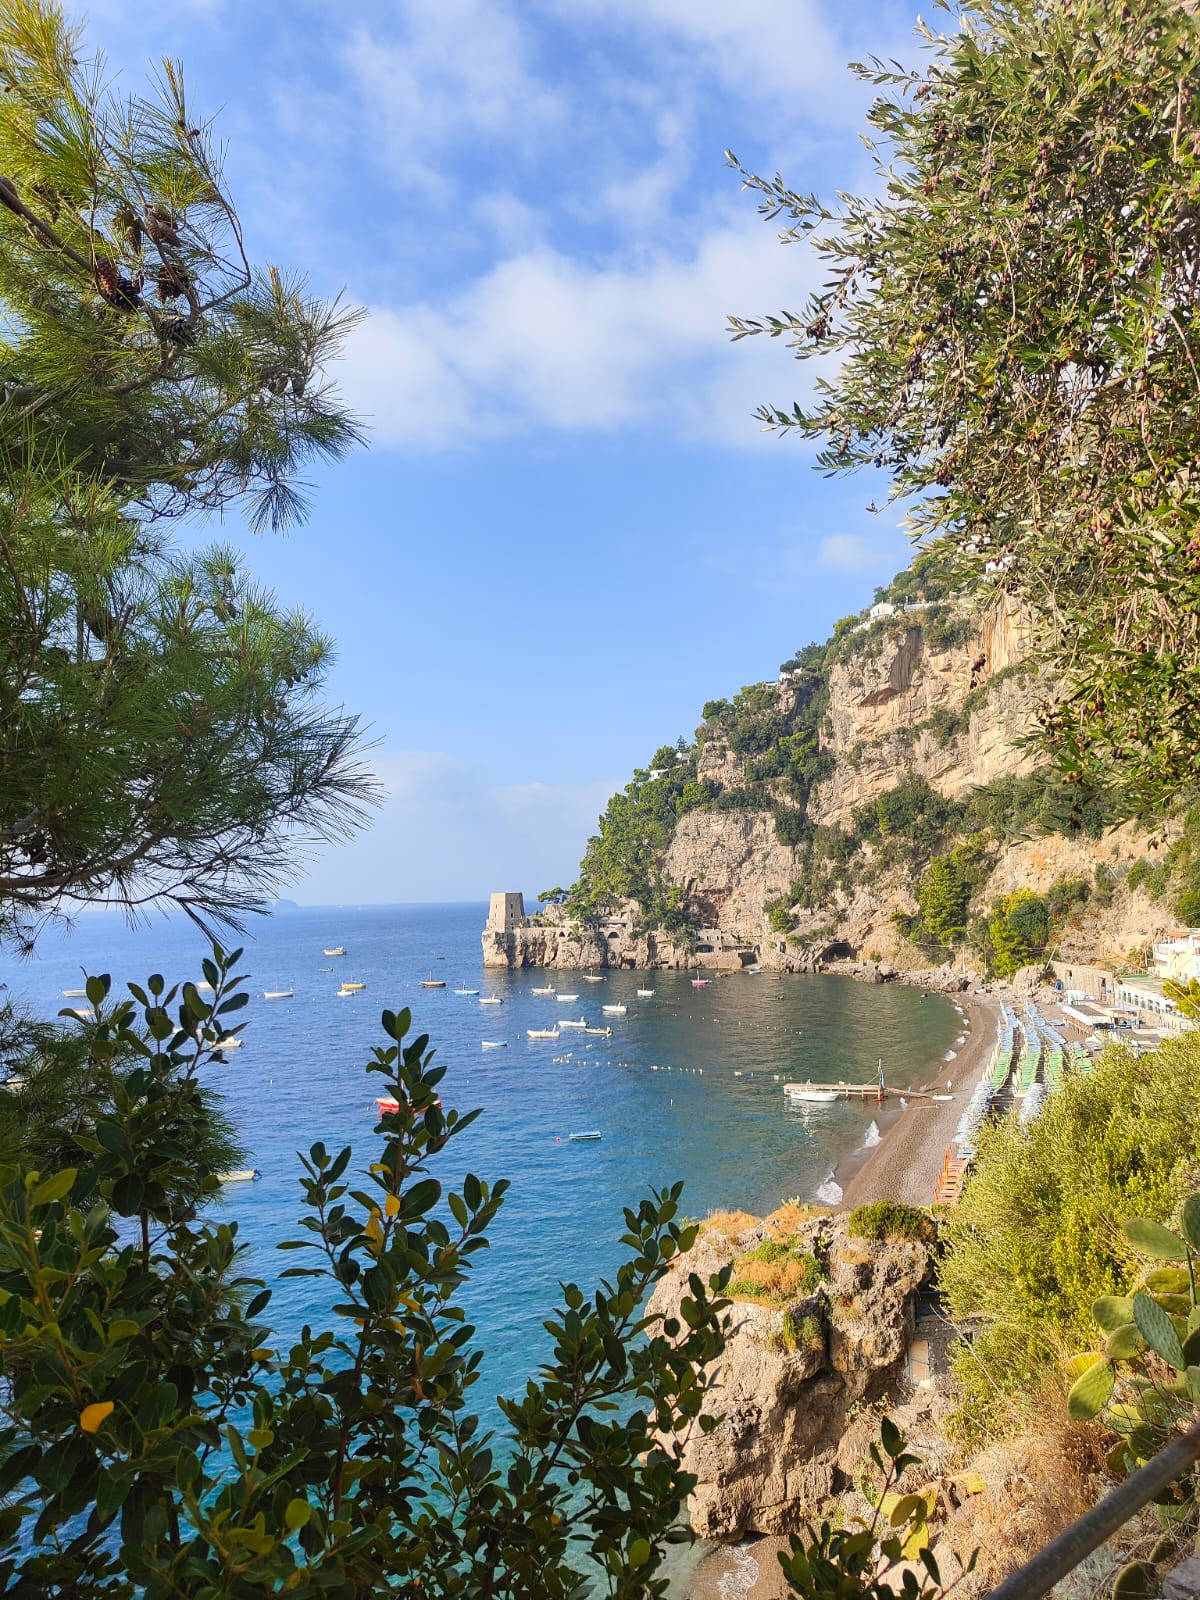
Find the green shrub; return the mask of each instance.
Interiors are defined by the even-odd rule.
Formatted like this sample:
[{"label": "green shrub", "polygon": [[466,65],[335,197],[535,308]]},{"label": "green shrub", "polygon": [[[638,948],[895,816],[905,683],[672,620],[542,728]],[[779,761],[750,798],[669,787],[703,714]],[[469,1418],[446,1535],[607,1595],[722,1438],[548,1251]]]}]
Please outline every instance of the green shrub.
[{"label": "green shrub", "polygon": [[1174,906],[1175,914],[1189,927],[1200,925],[1200,890],[1190,889],[1178,896]]},{"label": "green shrub", "polygon": [[1091,1306],[1099,1296],[1123,1292],[1132,1258],[1117,1228],[1130,1215],[1167,1220],[1200,1164],[1200,1034],[1188,1033],[1140,1057],[1121,1045],[1108,1048],[1088,1076],[1069,1076],[1035,1121],[1022,1128],[1012,1117],[983,1129],[975,1168],[942,1234],[947,1242],[938,1277],[953,1317],[983,1317],[985,1328],[955,1364],[963,1394],[960,1416],[973,1415],[976,1430],[996,1418],[998,1397],[1033,1391],[1062,1343],[1076,1345],[1091,1332]]},{"label": "green shrub", "polygon": [[780,1330],[776,1337],[779,1347],[793,1351],[803,1348],[820,1346],[824,1346],[824,1330],[819,1319],[808,1313],[797,1322],[793,1311],[789,1308],[782,1313]]},{"label": "green shrub", "polygon": [[769,1304],[783,1304],[811,1293],[823,1277],[820,1265],[812,1254],[796,1246],[794,1241],[784,1242],[765,1240],[734,1260],[728,1293],[735,1296],[757,1300]]},{"label": "green shrub", "polygon": [[930,1219],[927,1212],[909,1205],[889,1200],[880,1200],[859,1206],[849,1215],[848,1228],[851,1235],[881,1241],[895,1239],[917,1240],[928,1236],[931,1229]]},{"label": "green shrub", "polygon": [[1145,883],[1151,869],[1152,864],[1147,857],[1141,857],[1131,865],[1126,878],[1127,887],[1131,891],[1135,891]]}]

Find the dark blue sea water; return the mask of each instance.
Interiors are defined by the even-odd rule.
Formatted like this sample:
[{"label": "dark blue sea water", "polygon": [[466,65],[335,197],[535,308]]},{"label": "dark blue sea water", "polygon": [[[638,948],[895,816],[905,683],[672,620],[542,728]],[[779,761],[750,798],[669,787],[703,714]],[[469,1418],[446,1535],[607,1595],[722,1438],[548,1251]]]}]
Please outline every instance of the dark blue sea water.
[{"label": "dark blue sea water", "polygon": [[[255,922],[242,966],[253,975],[243,1045],[216,1074],[262,1180],[228,1187],[221,1205],[254,1247],[250,1268],[268,1280],[292,1261],[273,1247],[295,1233],[300,1201],[295,1153],[321,1138],[333,1150],[352,1143],[357,1170],[371,1162],[379,1078],[363,1074],[372,1045],[383,1042],[379,1011],[409,1006],[447,1067],[444,1103],[484,1113],[434,1170],[447,1183],[471,1169],[484,1179],[510,1178],[513,1188],[474,1276],[468,1302],[487,1356],[486,1391],[517,1393],[546,1346],[541,1324],[566,1278],[587,1287],[619,1261],[623,1208],[655,1186],[685,1179],[683,1210],[698,1217],[715,1208],[772,1209],[791,1196],[814,1198],[837,1162],[872,1138],[872,1107],[844,1103],[802,1111],[786,1102],[781,1084],[797,1079],[871,1080],[880,1055],[891,1083],[920,1082],[954,1041],[959,1019],[948,1002],[897,986],[868,986],[833,977],[734,975],[695,989],[685,973],[613,973],[594,986],[571,974],[552,975],[559,991],[580,996],[568,1005],[531,993],[548,979],[538,971],[482,971],[479,938],[486,907],[461,905],[299,909]],[[117,917],[88,915],[66,936],[47,934],[32,960],[0,964],[11,993],[52,1015],[66,1003],[61,990],[82,986],[81,970],[111,973],[118,984],[159,970],[170,980],[198,976],[205,941],[186,919],[161,920],[132,931]],[[269,1317],[284,1334],[320,1314],[320,1288],[303,1278],[279,1283]],[[526,1040],[526,1029],[580,1016],[614,1027],[611,1040],[564,1032],[557,1042]],[[460,986],[500,995],[504,1005],[488,1007],[452,991]],[[338,997],[338,984],[354,977],[367,987],[354,998]],[[601,1141],[572,1144],[567,1134],[599,1129]],[[264,1001],[262,990],[294,988],[292,1000]],[[419,983],[431,969],[447,988],[423,991]],[[602,1004],[626,1003],[625,1017],[603,1018]],[[325,959],[321,949],[342,944],[346,958]],[[482,1051],[484,1038],[507,1041],[506,1049]],[[637,987],[654,987],[654,998],[638,1000]]]}]

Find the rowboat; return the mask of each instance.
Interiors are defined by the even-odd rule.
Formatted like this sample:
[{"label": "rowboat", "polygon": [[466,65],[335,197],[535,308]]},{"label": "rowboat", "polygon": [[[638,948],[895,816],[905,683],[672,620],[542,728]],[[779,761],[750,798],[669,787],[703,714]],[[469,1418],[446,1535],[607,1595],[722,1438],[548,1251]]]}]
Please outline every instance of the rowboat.
[{"label": "rowboat", "polygon": [[590,983],[601,983],[606,981],[605,977],[601,975],[597,975],[585,974],[582,981]]},{"label": "rowboat", "polygon": [[289,998],[294,996],[294,989],[274,991],[265,991],[262,997],[266,1000],[270,1000],[284,998]]},{"label": "rowboat", "polygon": [[528,1039],[544,1039],[557,1040],[560,1035],[557,1026],[554,1030],[542,1030],[532,1029],[526,1030]]},{"label": "rowboat", "polygon": [[465,987],[459,987],[453,992],[457,995],[464,996],[477,996],[481,992],[477,989],[473,989]]},{"label": "rowboat", "polygon": [[366,986],[364,982],[347,980],[341,983],[340,988],[342,993],[349,993],[364,990]]},{"label": "rowboat", "polygon": [[479,1001],[479,1005],[486,1005],[490,1006],[503,1004],[503,998],[495,995],[491,995],[486,997],[481,997]]},{"label": "rowboat", "polygon": [[569,1020],[559,1019],[557,1026],[560,1029],[587,1029],[587,1024],[585,1019],[581,1018],[577,1020]]},{"label": "rowboat", "polygon": [[604,1037],[611,1037],[613,1032],[612,1027],[596,1028],[589,1027],[585,1030],[588,1035]]},{"label": "rowboat", "polygon": [[556,999],[561,1003],[570,1003],[579,999],[579,994],[563,993],[556,993]]},{"label": "rowboat", "polygon": [[606,1014],[615,1015],[625,1015],[627,1012],[627,1007],[623,1004],[612,1004],[602,1006],[602,1012]]},{"label": "rowboat", "polygon": [[712,980],[702,979],[695,979],[691,981],[693,987],[700,987],[709,986]]},{"label": "rowboat", "polygon": [[222,1184],[253,1181],[262,1177],[259,1169],[249,1168],[251,1169],[235,1169],[218,1174],[218,1181]]},{"label": "rowboat", "polygon": [[430,970],[427,980],[421,980],[420,986],[423,988],[442,988],[446,986],[446,980],[434,980],[432,977],[432,971]]},{"label": "rowboat", "polygon": [[532,993],[536,995],[546,996],[555,994],[554,986],[533,986]]},{"label": "rowboat", "polygon": [[507,1041],[495,1041],[483,1040],[481,1043],[482,1048],[486,1049],[507,1048]]},{"label": "rowboat", "polygon": [[579,1132],[573,1132],[568,1135],[569,1140],[574,1141],[581,1141],[600,1140],[602,1136],[600,1131],[581,1131]]},{"label": "rowboat", "polygon": [[646,998],[653,997],[656,993],[655,989],[644,989],[640,988],[635,992],[639,998]]},{"label": "rowboat", "polygon": [[339,946],[333,948],[323,949],[322,954],[327,957],[341,957],[346,955],[345,947]]}]

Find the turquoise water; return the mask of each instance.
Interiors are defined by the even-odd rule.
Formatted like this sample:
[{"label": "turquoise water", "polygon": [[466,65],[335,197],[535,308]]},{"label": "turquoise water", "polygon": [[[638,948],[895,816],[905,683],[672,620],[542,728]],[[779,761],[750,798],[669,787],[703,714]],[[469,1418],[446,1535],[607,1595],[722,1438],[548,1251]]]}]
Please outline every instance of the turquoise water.
[{"label": "turquoise water", "polygon": [[[872,1140],[872,1106],[843,1103],[801,1111],[784,1100],[782,1082],[801,1078],[872,1081],[881,1055],[889,1082],[922,1082],[956,1037],[959,1019],[948,1002],[900,987],[865,985],[834,977],[735,975],[696,989],[684,973],[609,973],[604,984],[586,984],[578,974],[482,970],[479,938],[484,905],[302,909],[256,923],[241,967],[253,974],[242,1047],[212,1077],[225,1093],[262,1180],[229,1187],[221,1206],[254,1248],[249,1268],[268,1280],[288,1262],[272,1248],[294,1234],[299,1205],[295,1152],[322,1138],[331,1149],[353,1143],[358,1168],[370,1163],[378,1077],[367,1080],[362,1067],[381,1035],[380,1009],[410,1006],[447,1067],[444,1103],[484,1113],[434,1169],[445,1183],[471,1169],[484,1178],[510,1177],[513,1186],[467,1297],[487,1356],[486,1391],[516,1393],[546,1346],[541,1324],[565,1278],[587,1287],[619,1260],[623,1208],[654,1186],[685,1179],[683,1210],[698,1217],[717,1207],[769,1211],[791,1196],[815,1197],[837,1162]],[[183,918],[131,931],[116,917],[87,916],[68,938],[48,935],[31,961],[0,966],[12,994],[51,1014],[65,1003],[61,990],[81,986],[80,969],[111,972],[118,983],[161,970],[169,980],[198,975],[205,942]],[[284,1334],[320,1313],[314,1279],[281,1282],[268,1316]],[[526,1029],[581,1016],[614,1029],[611,1040],[564,1032],[558,1041],[527,1041]],[[458,985],[502,996],[503,1006],[484,1007],[453,992]],[[548,980],[579,999],[565,1006],[531,991]],[[352,999],[337,996],[339,982],[354,978],[368,986]],[[263,1001],[263,989],[295,988],[293,1000]],[[419,988],[429,969],[448,982],[442,991]],[[599,1129],[601,1141],[572,1144],[567,1134]],[[625,1017],[603,1018],[602,1004],[626,1003]],[[347,946],[345,959],[324,958],[322,947]],[[482,1051],[484,1038],[508,1041],[506,1049]],[[637,987],[654,987],[654,999],[638,1000]]]}]

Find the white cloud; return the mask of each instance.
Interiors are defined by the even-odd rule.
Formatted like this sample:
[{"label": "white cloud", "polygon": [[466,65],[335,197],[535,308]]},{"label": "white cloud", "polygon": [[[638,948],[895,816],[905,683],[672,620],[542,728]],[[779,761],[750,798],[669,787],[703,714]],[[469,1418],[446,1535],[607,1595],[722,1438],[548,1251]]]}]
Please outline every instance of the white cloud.
[{"label": "white cloud", "polygon": [[498,783],[472,764],[438,751],[374,751],[371,763],[386,790],[386,799],[369,831],[322,855],[295,889],[304,902],[388,902],[412,900],[485,898],[495,888],[538,890],[574,880],[584,845],[610,795],[620,786],[615,780],[573,785],[534,781],[515,785]]},{"label": "white cloud", "polygon": [[443,301],[377,309],[351,340],[337,378],[349,403],[369,420],[376,441],[411,448],[439,447],[479,435],[490,437],[537,430],[604,431],[644,423],[737,446],[753,444],[758,436],[750,414],[758,400],[802,387],[783,350],[750,340],[732,346],[725,331],[726,314],[802,305],[816,264],[804,245],[784,247],[752,217],[709,231],[686,255],[655,251],[596,265],[548,248],[535,248],[501,261],[462,292]]},{"label": "white cloud", "polygon": [[434,184],[438,179],[432,167],[446,148],[485,137],[508,146],[525,144],[564,114],[562,97],[538,76],[530,60],[530,40],[510,12],[493,0],[405,0],[393,10],[395,33],[386,36],[364,25],[354,29],[343,52],[362,111],[376,138],[384,139],[398,176],[417,184]]},{"label": "white cloud", "polygon": [[827,570],[850,573],[864,573],[878,570],[893,560],[894,552],[859,533],[843,533],[828,534],[820,542],[817,553],[818,565]]}]

